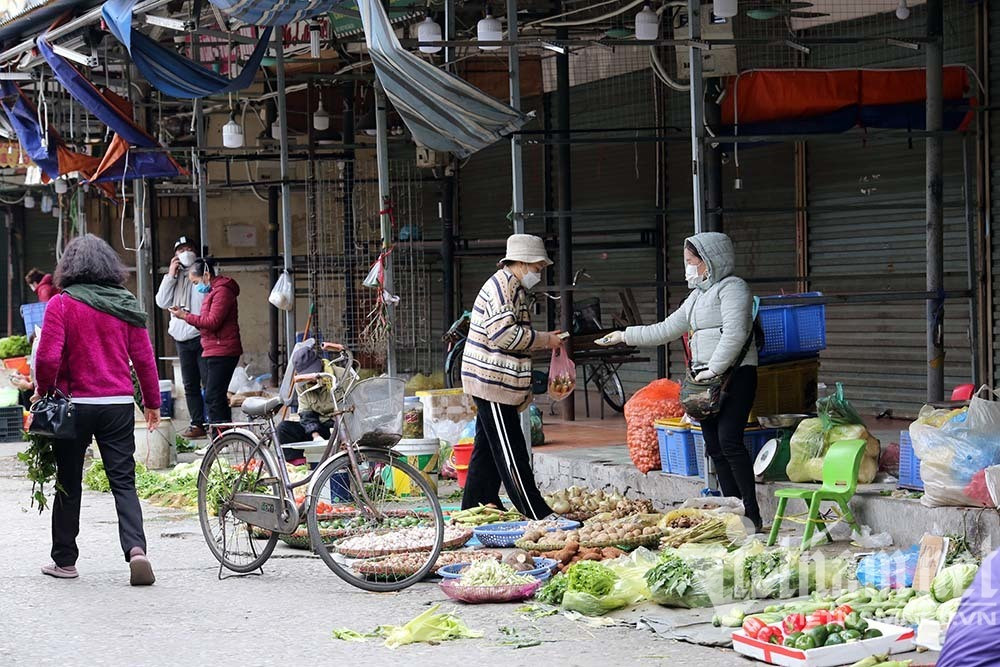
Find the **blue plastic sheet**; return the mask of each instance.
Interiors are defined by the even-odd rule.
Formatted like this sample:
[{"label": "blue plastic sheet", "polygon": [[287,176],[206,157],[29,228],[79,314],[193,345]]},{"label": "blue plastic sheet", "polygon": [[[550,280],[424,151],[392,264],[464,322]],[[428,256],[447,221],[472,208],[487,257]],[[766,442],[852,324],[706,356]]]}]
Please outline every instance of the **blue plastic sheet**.
[{"label": "blue plastic sheet", "polygon": [[864,557],[858,564],[856,575],[859,582],[863,585],[879,589],[908,587],[912,586],[920,550],[919,545],[915,545],[904,551],[898,550],[892,553],[880,552]]},{"label": "blue plastic sheet", "polygon": [[338,6],[350,4],[350,0],[210,0],[211,4],[218,8],[225,14],[251,25],[272,26],[284,26],[324,14]]},{"label": "blue plastic sheet", "polygon": [[240,74],[231,80],[199,65],[170,48],[165,47],[132,27],[133,9],[137,0],[107,0],[102,7],[102,14],[111,32],[126,48],[139,71],[152,85],[165,94],[182,99],[193,99],[232,92],[245,88],[251,84],[266,52],[272,31],[271,27],[265,30]]}]

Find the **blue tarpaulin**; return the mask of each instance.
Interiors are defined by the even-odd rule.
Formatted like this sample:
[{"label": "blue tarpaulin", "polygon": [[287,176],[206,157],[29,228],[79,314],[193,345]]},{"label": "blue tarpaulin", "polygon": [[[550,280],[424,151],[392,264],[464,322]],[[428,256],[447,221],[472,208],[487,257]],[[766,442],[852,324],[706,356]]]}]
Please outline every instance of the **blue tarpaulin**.
[{"label": "blue tarpaulin", "polygon": [[244,88],[252,83],[267,49],[272,29],[266,29],[240,74],[231,80],[199,65],[170,48],[161,45],[151,38],[132,28],[133,8],[138,0],[107,0],[102,7],[102,14],[111,32],[126,48],[139,71],[155,88],[170,96],[185,99],[194,99],[236,91]]},{"label": "blue tarpaulin", "polygon": [[290,25],[309,18],[325,14],[335,7],[351,3],[349,0],[211,0],[211,4],[218,8],[225,14],[251,25],[278,26]]},{"label": "blue tarpaulin", "polygon": [[16,84],[7,80],[1,80],[0,87],[3,93],[2,106],[23,150],[42,171],[50,178],[56,178],[60,175],[57,148],[61,141],[54,129],[47,129],[47,141],[43,141],[44,133],[40,126],[36,108],[27,98]]}]

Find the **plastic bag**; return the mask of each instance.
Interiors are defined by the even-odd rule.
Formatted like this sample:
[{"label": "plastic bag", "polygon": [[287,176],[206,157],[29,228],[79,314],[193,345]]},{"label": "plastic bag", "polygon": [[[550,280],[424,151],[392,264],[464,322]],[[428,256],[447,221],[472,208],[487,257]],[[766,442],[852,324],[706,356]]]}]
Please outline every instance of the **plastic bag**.
[{"label": "plastic bag", "polygon": [[732,591],[725,588],[725,581],[723,559],[719,551],[711,548],[707,550],[699,549],[691,550],[669,549],[664,551],[658,564],[646,573],[646,582],[650,592],[650,599],[660,605],[673,607],[690,608],[708,607],[732,600]]},{"label": "plastic bag", "polygon": [[252,380],[247,370],[248,367],[237,366],[233,373],[231,380],[228,387],[228,392],[234,394],[246,394],[260,392],[263,388],[261,383]]},{"label": "plastic bag", "polygon": [[549,368],[548,395],[555,401],[560,401],[566,398],[574,391],[576,384],[576,366],[567,353],[566,344],[564,343],[553,350]]},{"label": "plastic bag", "polygon": [[986,468],[977,472],[963,491],[966,495],[985,507],[996,505],[993,501],[985,478],[986,474]]},{"label": "plastic bag", "polygon": [[803,420],[796,429],[790,440],[790,459],[785,471],[791,481],[798,482],[822,481],[824,457],[830,445],[838,441],[859,439],[867,441],[857,480],[864,484],[871,483],[877,474],[881,449],[879,441],[868,432],[860,417],[844,396],[843,387],[838,383],[836,393],[817,401],[820,417]]},{"label": "plastic bag", "polygon": [[678,509],[696,509],[711,513],[731,513],[744,516],[745,510],[743,501],[739,498],[714,496],[710,497],[698,496],[700,497],[690,498],[682,503]]},{"label": "plastic bag", "polygon": [[294,308],[295,302],[294,289],[291,277],[288,271],[284,269],[272,289],[268,299],[270,303],[280,310],[290,311]]},{"label": "plastic bag", "polygon": [[626,404],[624,410],[627,428],[626,439],[631,459],[639,471],[643,473],[661,468],[658,441],[654,423],[658,419],[680,418],[685,414],[679,400],[680,388],[679,384],[666,378],[654,381],[636,393]]},{"label": "plastic bag", "polygon": [[853,424],[864,424],[863,420],[850,404],[845,397],[842,383],[837,382],[835,393],[817,400],[817,411],[825,429],[836,425]]},{"label": "plastic bag", "polygon": [[543,428],[543,421],[542,414],[538,407],[532,404],[529,408],[531,446],[539,446],[544,444],[545,438]]},{"label": "plastic bag", "polygon": [[1000,435],[1000,400],[996,400],[1000,394],[984,384],[971,399],[966,420],[966,424],[971,432],[981,434]]},{"label": "plastic bag", "polygon": [[964,422],[948,421],[940,429],[918,421],[910,425],[909,430],[915,453],[920,460],[921,477],[924,483],[924,494],[920,502],[928,506],[992,506],[992,501],[984,503],[984,498],[971,498],[966,490],[978,472],[990,466],[1000,464],[1000,439],[972,433]]},{"label": "plastic bag", "polygon": [[920,546],[914,545],[905,551],[898,550],[892,553],[880,552],[866,556],[859,561],[856,572],[856,579],[864,586],[869,586],[879,589],[888,587],[893,588],[911,587],[919,558]]},{"label": "plastic bag", "polygon": [[564,594],[561,605],[564,610],[577,612],[586,616],[599,616],[645,599],[648,595],[643,576],[637,573],[639,566],[637,562],[622,561],[614,568],[611,563],[601,563],[614,573],[616,578],[609,591],[604,595],[595,595],[591,593],[573,589],[571,584]]}]

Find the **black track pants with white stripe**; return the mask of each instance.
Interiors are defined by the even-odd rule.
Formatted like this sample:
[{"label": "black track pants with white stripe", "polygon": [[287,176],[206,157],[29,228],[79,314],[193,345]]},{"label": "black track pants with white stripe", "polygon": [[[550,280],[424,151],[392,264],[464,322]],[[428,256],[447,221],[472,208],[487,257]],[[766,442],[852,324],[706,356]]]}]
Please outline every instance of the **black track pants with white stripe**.
[{"label": "black track pants with white stripe", "polygon": [[476,398],[477,416],[475,444],[469,467],[462,503],[462,509],[473,508],[480,504],[492,504],[502,508],[499,493],[501,482],[516,509],[529,518],[540,519],[552,513],[535,483],[527,448],[521,428],[519,414],[516,406],[500,404]]}]

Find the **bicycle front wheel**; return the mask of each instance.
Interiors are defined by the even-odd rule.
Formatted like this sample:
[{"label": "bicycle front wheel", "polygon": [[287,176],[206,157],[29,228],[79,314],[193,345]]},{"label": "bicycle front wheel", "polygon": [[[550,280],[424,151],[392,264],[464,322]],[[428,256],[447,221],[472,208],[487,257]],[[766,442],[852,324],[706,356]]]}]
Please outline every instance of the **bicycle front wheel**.
[{"label": "bicycle front wheel", "polygon": [[602,364],[593,368],[592,375],[593,381],[600,391],[605,402],[615,411],[622,412],[626,403],[625,392],[619,376],[615,369],[607,364]]},{"label": "bicycle front wheel", "polygon": [[402,590],[426,577],[436,565],[445,535],[444,520],[436,493],[427,479],[404,459],[385,450],[370,448],[354,450],[358,466],[354,467],[345,452],[321,471],[314,482],[307,515],[309,531],[314,550],[334,573],[348,583],[363,590],[381,592]]},{"label": "bicycle front wheel", "polygon": [[198,510],[203,534],[211,552],[222,565],[233,572],[244,574],[255,571],[271,556],[279,536],[272,531],[264,540],[254,539],[251,525],[234,516],[231,502],[235,493],[260,493],[278,496],[280,479],[270,463],[270,458],[262,455],[262,444],[242,434],[229,432],[214,442],[203,460],[198,476]]}]

